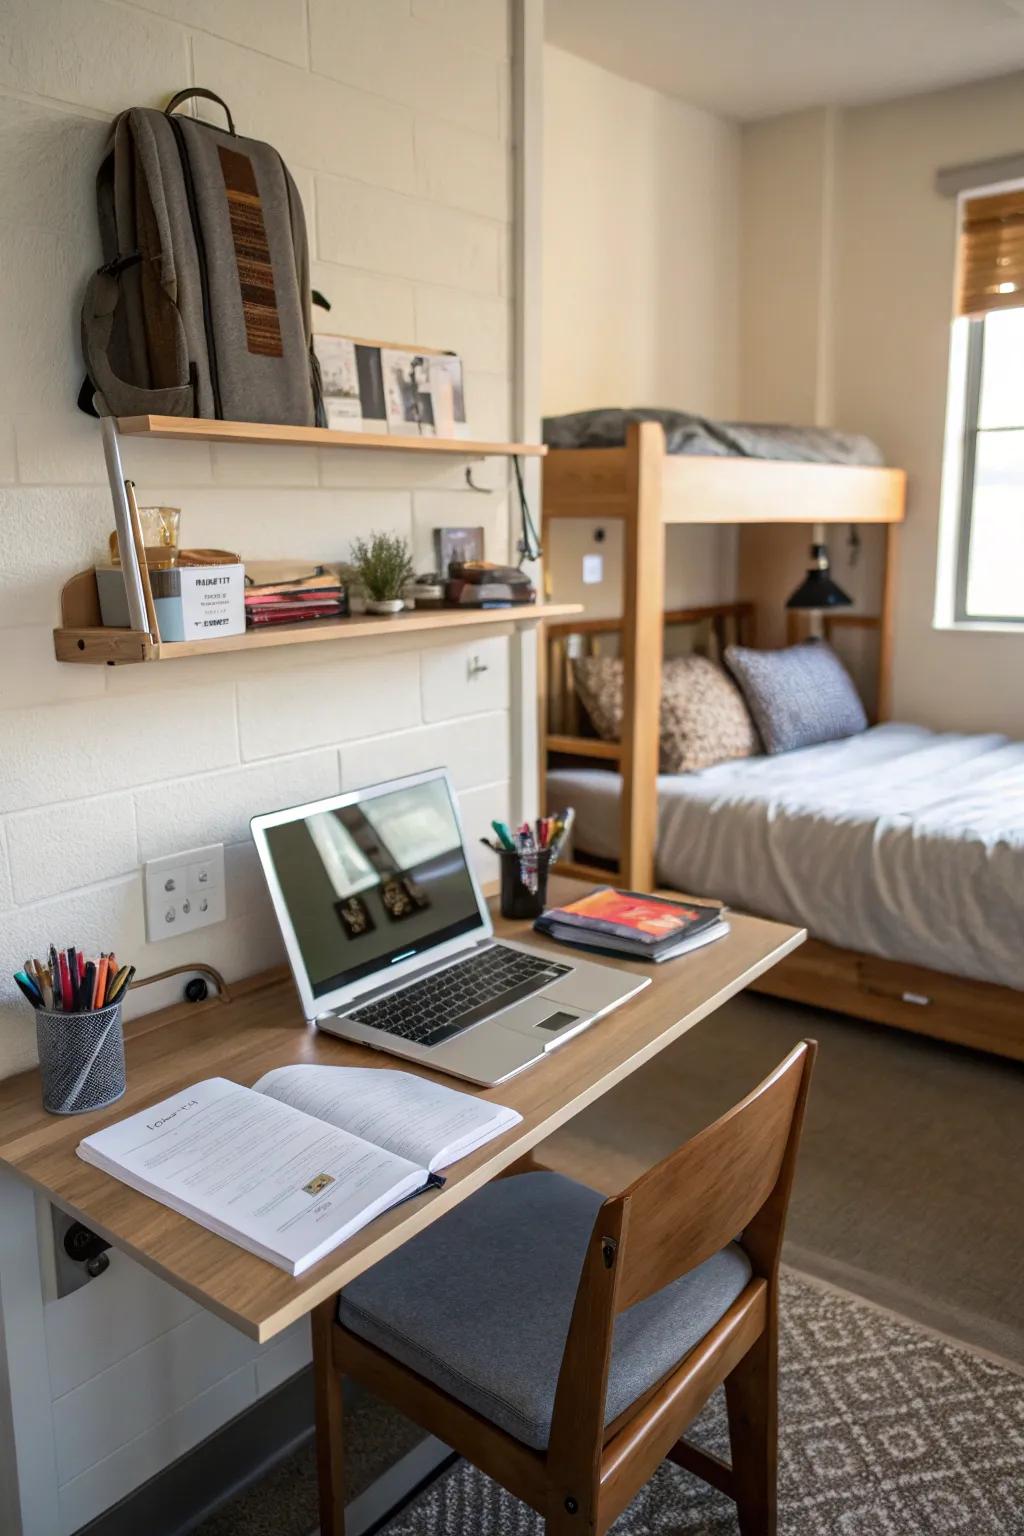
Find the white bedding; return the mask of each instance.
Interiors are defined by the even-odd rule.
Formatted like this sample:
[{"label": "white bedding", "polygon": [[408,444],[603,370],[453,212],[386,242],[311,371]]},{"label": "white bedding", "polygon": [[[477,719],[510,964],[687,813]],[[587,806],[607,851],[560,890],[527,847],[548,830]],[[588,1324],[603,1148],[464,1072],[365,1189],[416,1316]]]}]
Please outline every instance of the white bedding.
[{"label": "white bedding", "polygon": [[[920,727],[893,723],[875,727],[859,736],[781,755],[734,761],[691,775],[659,776],[658,880],[669,887],[720,897],[731,906],[803,925],[816,937],[843,947],[1024,990],[1024,744],[996,735],[936,734]],[[548,774],[549,804],[576,806],[576,851],[610,859],[617,854],[619,775],[592,769],[557,769]]]}]

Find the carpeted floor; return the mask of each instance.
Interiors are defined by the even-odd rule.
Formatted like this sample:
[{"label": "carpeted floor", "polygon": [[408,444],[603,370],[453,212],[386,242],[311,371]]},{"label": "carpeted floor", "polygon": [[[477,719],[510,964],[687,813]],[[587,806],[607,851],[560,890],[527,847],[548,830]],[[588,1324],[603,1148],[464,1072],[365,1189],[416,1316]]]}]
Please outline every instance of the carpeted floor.
[{"label": "carpeted floor", "polygon": [[[783,1278],[780,1356],[780,1536],[1024,1536],[1024,1374],[941,1339],[822,1284],[787,1272]],[[463,1462],[387,1526],[387,1536],[540,1536],[542,1524],[534,1514]],[[317,1521],[315,1461],[309,1445],[201,1528],[201,1536],[309,1536]],[[728,1498],[666,1464],[613,1527],[615,1536],[737,1536],[736,1513]],[[717,1393],[689,1434],[698,1444],[729,1457],[723,1393]],[[367,1427],[401,1436],[403,1428],[372,1408],[352,1422],[350,1448],[356,1466]]]},{"label": "carpeted floor", "polygon": [[[310,1441],[278,1464],[266,1477],[229,1500],[195,1529],[192,1536],[310,1536],[318,1527],[318,1496],[314,1445]],[[346,1454],[347,1498],[354,1499],[424,1438],[421,1429],[383,1403],[363,1392],[349,1405],[346,1417]]]},{"label": "carpeted floor", "polygon": [[[1024,1531],[1024,1377],[817,1284],[787,1274],[783,1282],[780,1358],[779,1536],[1020,1536]],[[389,1536],[542,1536],[543,1521],[463,1462],[386,1528]],[[672,1466],[664,1465],[612,1528],[616,1536],[736,1536],[735,1508],[726,1497]],[[729,1457],[723,1393],[717,1393],[691,1432],[694,1442]]]},{"label": "carpeted floor", "polygon": [[[1024,1153],[1024,1068],[814,1010],[744,995],[716,1013],[564,1129],[543,1151],[552,1162],[601,1187],[620,1187],[742,1096],[802,1037],[813,1034],[821,1045],[789,1224],[787,1264],[951,1338],[1024,1366],[1024,1267],[1021,1263],[1020,1219]],[[1019,1376],[872,1311],[792,1281],[790,1292],[800,1303],[786,1347],[806,1357],[806,1367],[789,1371],[783,1409],[785,1532],[795,1536],[1013,1536],[1024,1531],[1024,1385]],[[531,1536],[538,1526],[528,1511],[498,1498],[461,1468],[394,1525],[388,1536]],[[196,1536],[307,1536],[317,1517],[312,1453],[306,1450],[206,1523]],[[617,1529],[624,1536],[735,1536],[730,1508],[675,1470],[665,1468]],[[353,1425],[365,1466],[397,1458],[409,1445],[410,1427],[368,1404]],[[1001,1505],[1010,1471],[994,1462],[1009,1447],[1018,1461],[1016,1495],[1009,1516]],[[860,1334],[860,1364],[841,1364],[843,1332]],[[813,1484],[819,1503],[801,1503],[795,1489]],[[814,1385],[813,1413],[799,1387]],[[842,1509],[828,1503],[842,1485]]]},{"label": "carpeted floor", "polygon": [[793,1266],[949,1335],[1024,1365],[1024,1269],[1020,1218],[1024,1203],[1024,1066],[907,1034],[745,993],[717,1012],[575,1119],[544,1147],[544,1158],[587,1182],[617,1190],[743,1096],[801,1037],[814,1036],[820,1044],[787,1233],[786,1260]]}]

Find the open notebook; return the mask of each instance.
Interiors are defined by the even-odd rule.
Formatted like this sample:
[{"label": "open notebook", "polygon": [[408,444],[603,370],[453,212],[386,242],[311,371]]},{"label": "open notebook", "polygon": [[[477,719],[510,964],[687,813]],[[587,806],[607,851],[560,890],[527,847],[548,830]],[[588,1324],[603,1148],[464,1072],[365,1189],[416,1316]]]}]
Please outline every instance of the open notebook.
[{"label": "open notebook", "polygon": [[518,1112],[403,1071],[372,1068],[340,1068],[297,1065],[271,1071],[250,1089],[223,1078],[211,1078],[82,1140],[77,1150],[80,1158],[294,1275],[299,1275],[380,1214],[440,1180],[437,1173],[520,1122]]}]

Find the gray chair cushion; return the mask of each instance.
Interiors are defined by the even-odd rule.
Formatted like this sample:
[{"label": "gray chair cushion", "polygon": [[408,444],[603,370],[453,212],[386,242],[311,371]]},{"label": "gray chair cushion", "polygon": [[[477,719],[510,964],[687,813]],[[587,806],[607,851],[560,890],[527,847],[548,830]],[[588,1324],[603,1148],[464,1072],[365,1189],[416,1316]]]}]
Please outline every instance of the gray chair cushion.
[{"label": "gray chair cushion", "polygon": [[[543,1449],[548,1441],[557,1379],[585,1252],[603,1196],[559,1174],[536,1172],[495,1181],[349,1285],[339,1296],[339,1322],[531,1447]],[[677,1363],[711,1328],[745,1288],[752,1271],[744,1251],[733,1243],[680,1279],[621,1314],[616,1324],[605,1421],[613,1420]]]}]

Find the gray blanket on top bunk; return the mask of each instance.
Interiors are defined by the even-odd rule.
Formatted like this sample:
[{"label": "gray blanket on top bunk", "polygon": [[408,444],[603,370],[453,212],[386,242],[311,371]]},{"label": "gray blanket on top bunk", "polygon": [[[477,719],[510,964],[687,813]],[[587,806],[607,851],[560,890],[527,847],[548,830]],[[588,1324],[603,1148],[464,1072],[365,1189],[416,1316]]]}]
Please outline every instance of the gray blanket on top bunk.
[{"label": "gray blanket on top bunk", "polygon": [[602,448],[624,446],[628,424],[640,421],[659,421],[665,429],[667,452],[674,455],[733,456],[772,460],[879,466],[885,462],[879,448],[868,437],[819,428],[714,421],[688,412],[651,408],[603,408],[544,418],[543,441],[552,449]]}]

